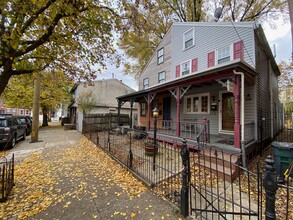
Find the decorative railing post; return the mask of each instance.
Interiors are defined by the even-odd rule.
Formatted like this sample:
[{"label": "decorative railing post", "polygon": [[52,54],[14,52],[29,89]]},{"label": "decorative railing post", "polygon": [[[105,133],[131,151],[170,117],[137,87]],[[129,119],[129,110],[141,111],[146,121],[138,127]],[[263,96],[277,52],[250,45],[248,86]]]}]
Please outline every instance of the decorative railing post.
[{"label": "decorative railing post", "polygon": [[189,213],[189,190],[188,185],[189,185],[188,181],[189,173],[188,174],[189,168],[189,151],[187,147],[187,142],[184,138],[182,141],[181,153],[182,161],[183,168],[182,166],[182,179],[181,198],[181,212],[184,217],[187,217]]},{"label": "decorative railing post", "polygon": [[277,179],[276,170],[274,165],[275,163],[271,156],[269,156],[265,159],[265,163],[264,178],[263,183],[265,190],[266,205],[265,208],[265,219],[268,220],[275,220],[276,218],[275,208],[276,192],[278,187],[277,183]]}]

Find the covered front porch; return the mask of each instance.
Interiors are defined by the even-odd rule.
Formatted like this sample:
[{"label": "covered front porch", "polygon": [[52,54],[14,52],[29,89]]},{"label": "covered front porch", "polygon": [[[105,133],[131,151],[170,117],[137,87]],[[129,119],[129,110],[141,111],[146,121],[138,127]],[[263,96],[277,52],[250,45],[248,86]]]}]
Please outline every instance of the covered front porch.
[{"label": "covered front porch", "polygon": [[[254,108],[253,100],[244,107],[244,97],[252,97],[254,89],[254,80],[255,70],[242,61],[238,60],[230,63],[229,65],[217,66],[217,68],[210,68],[206,71],[188,74],[172,81],[168,81],[128,95],[118,97],[118,115],[120,107],[126,102],[130,102],[132,107],[134,102],[139,103],[139,110],[137,124],[130,123],[131,128],[135,127],[146,130],[151,137],[153,135],[154,127],[154,121],[157,120],[157,139],[170,142],[177,142],[185,138],[190,146],[196,146],[198,139],[202,133],[203,141],[209,145],[216,146],[228,152],[241,152],[245,146],[255,141],[257,134],[257,129],[255,121],[255,112],[253,109],[245,119],[245,108]],[[155,107],[159,110],[158,117],[155,119],[152,112]]]}]

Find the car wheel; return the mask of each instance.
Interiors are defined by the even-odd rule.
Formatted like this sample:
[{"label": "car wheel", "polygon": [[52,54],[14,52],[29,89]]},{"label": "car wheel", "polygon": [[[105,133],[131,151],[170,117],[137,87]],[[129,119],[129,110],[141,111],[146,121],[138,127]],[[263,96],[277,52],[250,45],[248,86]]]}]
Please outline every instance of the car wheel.
[{"label": "car wheel", "polygon": [[22,140],[25,140],[26,138],[26,130],[23,134]]},{"label": "car wheel", "polygon": [[14,135],[10,143],[9,149],[10,148],[11,149],[15,146],[16,142],[16,135]]}]

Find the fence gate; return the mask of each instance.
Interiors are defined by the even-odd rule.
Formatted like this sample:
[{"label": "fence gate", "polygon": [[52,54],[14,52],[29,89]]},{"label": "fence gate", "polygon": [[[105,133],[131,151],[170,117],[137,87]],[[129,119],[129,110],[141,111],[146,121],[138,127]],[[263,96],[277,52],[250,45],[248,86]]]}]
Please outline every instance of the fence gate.
[{"label": "fence gate", "polygon": [[196,219],[261,219],[261,215],[262,211],[259,205],[261,200],[261,182],[262,178],[259,172],[255,174],[250,172],[242,167],[239,161],[240,161],[241,155],[237,154],[227,155],[220,149],[216,147],[208,147],[206,146],[201,148],[198,152],[190,152],[189,197],[190,195],[189,204],[190,215],[198,217]]}]

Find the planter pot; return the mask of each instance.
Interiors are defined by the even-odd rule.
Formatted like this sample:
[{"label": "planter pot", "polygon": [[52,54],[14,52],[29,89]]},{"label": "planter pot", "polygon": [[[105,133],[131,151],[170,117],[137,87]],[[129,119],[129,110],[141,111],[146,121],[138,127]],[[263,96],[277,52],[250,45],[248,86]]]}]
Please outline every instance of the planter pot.
[{"label": "planter pot", "polygon": [[155,156],[158,152],[158,148],[157,145],[155,148],[153,143],[148,143],[146,144],[145,145],[145,155],[148,156],[153,156],[155,153]]}]

